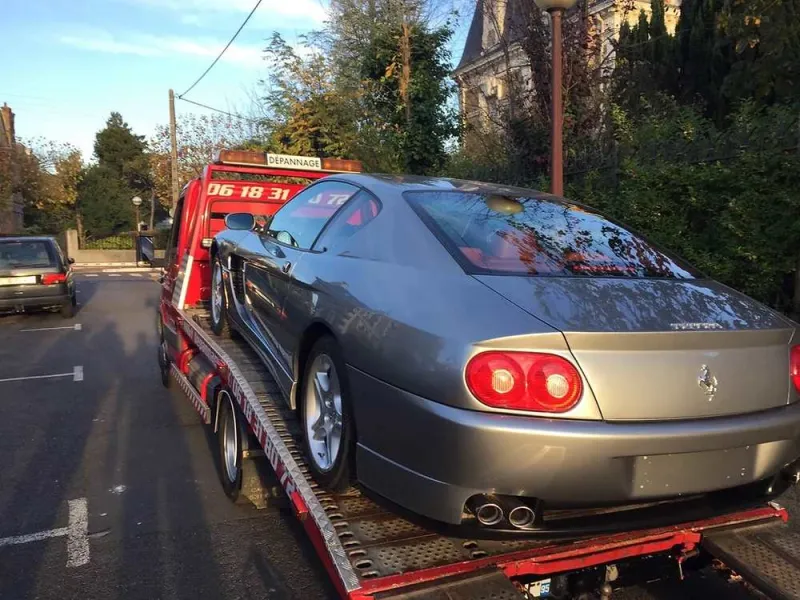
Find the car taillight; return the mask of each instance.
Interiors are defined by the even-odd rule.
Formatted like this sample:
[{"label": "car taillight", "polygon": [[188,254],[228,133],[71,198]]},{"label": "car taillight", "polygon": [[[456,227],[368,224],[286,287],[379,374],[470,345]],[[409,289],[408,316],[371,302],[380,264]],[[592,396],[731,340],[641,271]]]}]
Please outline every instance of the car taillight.
[{"label": "car taillight", "polygon": [[[469,388],[479,401],[492,407],[518,410],[548,412],[566,412],[577,404],[582,394],[582,380],[574,365],[560,356],[541,353],[488,351],[478,354],[469,361],[466,368],[466,380]],[[800,381],[800,361],[798,367],[798,381]]]},{"label": "car taillight", "polygon": [[796,345],[791,348],[790,353],[790,375],[796,391],[800,393],[800,345]]},{"label": "car taillight", "polygon": [[41,277],[42,284],[47,285],[51,285],[60,283],[64,283],[66,280],[66,274],[43,274]]}]

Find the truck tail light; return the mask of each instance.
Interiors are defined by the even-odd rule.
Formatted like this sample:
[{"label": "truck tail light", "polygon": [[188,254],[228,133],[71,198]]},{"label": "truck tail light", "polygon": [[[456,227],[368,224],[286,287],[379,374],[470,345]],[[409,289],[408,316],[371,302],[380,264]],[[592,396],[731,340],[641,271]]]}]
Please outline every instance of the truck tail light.
[{"label": "truck tail light", "polygon": [[790,351],[790,374],[795,390],[800,394],[800,345],[794,345]]},{"label": "truck tail light", "polygon": [[[478,354],[469,361],[466,368],[466,379],[469,389],[479,401],[491,407],[518,410],[559,413],[568,411],[578,403],[582,394],[582,381],[575,366],[560,356],[542,353],[489,351]],[[800,382],[800,353],[798,353],[798,377],[796,385]]]},{"label": "truck tail light", "polygon": [[44,285],[52,285],[66,282],[66,274],[57,273],[53,274],[43,274],[41,277],[41,283]]}]

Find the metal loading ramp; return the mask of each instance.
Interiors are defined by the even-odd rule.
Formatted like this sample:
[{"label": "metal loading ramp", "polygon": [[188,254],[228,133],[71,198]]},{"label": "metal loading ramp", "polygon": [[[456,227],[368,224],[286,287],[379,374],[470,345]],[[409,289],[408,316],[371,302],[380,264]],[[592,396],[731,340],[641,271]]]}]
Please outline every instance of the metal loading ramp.
[{"label": "metal loading ramp", "polygon": [[702,544],[705,549],[757,589],[773,600],[800,600],[800,532],[791,529],[789,525],[782,522],[774,522],[709,532],[704,536]]}]

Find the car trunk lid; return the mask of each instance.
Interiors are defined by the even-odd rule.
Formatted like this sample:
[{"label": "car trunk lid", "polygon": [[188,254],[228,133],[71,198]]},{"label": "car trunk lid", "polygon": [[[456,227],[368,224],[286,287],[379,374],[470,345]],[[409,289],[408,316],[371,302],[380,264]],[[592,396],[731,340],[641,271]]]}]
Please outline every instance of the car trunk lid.
[{"label": "car trunk lid", "polygon": [[701,418],[748,413],[785,405],[796,396],[789,379],[789,346],[794,334],[794,325],[770,309],[718,283],[706,280],[620,279],[600,277],[519,277],[478,275],[479,280],[542,321],[562,331],[597,400],[605,420],[645,420]]}]

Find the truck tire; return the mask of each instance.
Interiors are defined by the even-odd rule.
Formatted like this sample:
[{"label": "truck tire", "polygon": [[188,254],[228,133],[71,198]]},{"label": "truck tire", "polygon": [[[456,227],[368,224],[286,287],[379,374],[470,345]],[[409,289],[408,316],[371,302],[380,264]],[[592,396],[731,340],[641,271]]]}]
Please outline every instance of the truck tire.
[{"label": "truck tire", "polygon": [[247,429],[242,417],[235,405],[229,391],[223,388],[216,397],[219,405],[219,425],[217,434],[219,451],[219,471],[223,490],[230,500],[237,504],[245,504],[249,502],[248,498],[242,493],[243,454],[242,450],[247,443]]},{"label": "truck tire", "polygon": [[170,363],[166,340],[164,339],[163,330],[163,323],[159,314],[157,324],[159,341],[158,354],[158,363],[162,385],[166,388],[170,387],[172,380],[170,372]]},{"label": "truck tire", "polygon": [[338,345],[332,337],[324,336],[315,343],[307,358],[298,402],[300,410],[304,449],[312,475],[320,485],[331,491],[342,492],[351,486],[355,475],[355,430],[344,361]]},{"label": "truck tire", "polygon": [[228,318],[228,306],[222,267],[221,260],[217,256],[213,262],[211,284],[211,330],[218,336],[225,338],[231,338],[231,333]]}]

